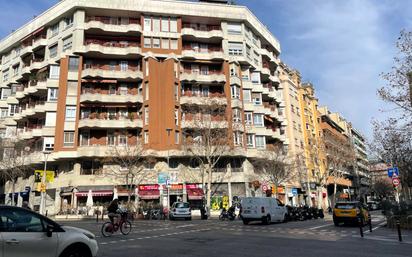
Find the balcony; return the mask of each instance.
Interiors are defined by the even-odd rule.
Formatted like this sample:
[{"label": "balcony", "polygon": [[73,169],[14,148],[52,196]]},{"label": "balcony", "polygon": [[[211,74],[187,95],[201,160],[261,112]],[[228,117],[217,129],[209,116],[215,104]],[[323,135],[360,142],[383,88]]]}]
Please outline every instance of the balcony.
[{"label": "balcony", "polygon": [[197,72],[196,72],[189,70],[183,70],[185,71],[181,73],[180,78],[181,81],[186,81],[191,82],[191,81],[195,82],[206,83],[225,83],[226,81],[226,75],[219,71]]},{"label": "balcony", "polygon": [[36,58],[31,61],[30,67],[30,71],[37,70],[38,70],[48,65],[47,61],[44,60],[44,58]]},{"label": "balcony", "polygon": [[215,116],[205,115],[193,114],[189,113],[185,113],[182,118],[181,125],[182,128],[205,129],[216,128],[214,129],[223,128],[228,128],[228,123],[225,116],[221,116],[219,115]]},{"label": "balcony", "polygon": [[140,67],[136,66],[129,66],[126,68],[122,68],[122,69],[118,66],[108,67],[104,65],[93,65],[86,64],[82,73],[82,77],[85,78],[89,77],[100,78],[111,78],[127,80],[132,80],[143,79],[143,74],[141,70],[140,72]]},{"label": "balcony", "polygon": [[116,114],[111,116],[106,113],[102,113],[96,114],[97,113],[92,113],[83,117],[79,122],[79,128],[120,128],[132,128],[143,127],[142,121],[135,112],[129,117],[131,118],[121,117]]},{"label": "balcony", "polygon": [[142,96],[140,95],[136,95],[128,94],[124,95],[118,94],[107,94],[97,93],[99,92],[94,90],[90,90],[82,93],[80,97],[80,102],[95,102],[116,103],[134,103],[143,102]]},{"label": "balcony", "polygon": [[183,37],[184,36],[189,36],[197,38],[202,38],[206,39],[211,38],[215,38],[222,39],[223,37],[223,32],[220,26],[216,25],[209,25],[201,26],[197,27],[192,24],[186,24],[188,23],[184,24],[181,32]]},{"label": "balcony", "polygon": [[34,51],[42,47],[43,47],[47,46],[47,42],[46,35],[41,35],[43,36],[38,37],[33,40],[32,49],[32,51]]},{"label": "balcony", "polygon": [[185,91],[185,93],[180,97],[180,101],[181,105],[213,105],[227,105],[227,101],[226,97],[224,93],[208,93],[208,96],[203,96],[202,94],[198,93],[197,94],[190,91]]},{"label": "balcony", "polygon": [[118,17],[93,16],[88,16],[90,17],[86,17],[85,30],[96,29],[109,32],[120,33],[132,33],[141,32],[141,27],[140,22],[138,18],[132,18],[124,19],[124,18],[119,21]]},{"label": "balcony", "polygon": [[240,86],[242,85],[241,80],[238,76],[230,76],[230,84],[232,85],[236,85]]},{"label": "balcony", "polygon": [[24,45],[20,52],[20,56],[21,58],[25,57],[25,56],[33,53],[33,49],[32,45],[26,45],[25,47]]},{"label": "balcony", "polygon": [[264,48],[260,48],[262,49],[260,51],[261,55],[265,56],[269,58],[269,60],[272,64],[279,65],[280,61],[279,60],[273,53],[268,50]]},{"label": "balcony", "polygon": [[115,42],[99,40],[91,39],[85,40],[85,45],[81,48],[80,52],[87,53],[91,53],[95,52],[107,55],[122,56],[136,56],[141,55],[141,50],[139,42]]},{"label": "balcony", "polygon": [[53,127],[47,127],[43,125],[31,125],[22,129],[17,129],[19,139],[30,139],[35,137],[54,136],[55,134],[55,128]]},{"label": "balcony", "polygon": [[182,56],[183,58],[187,59],[208,60],[223,60],[224,58],[224,54],[222,49],[220,48],[197,49],[194,49],[190,47],[183,47]]}]

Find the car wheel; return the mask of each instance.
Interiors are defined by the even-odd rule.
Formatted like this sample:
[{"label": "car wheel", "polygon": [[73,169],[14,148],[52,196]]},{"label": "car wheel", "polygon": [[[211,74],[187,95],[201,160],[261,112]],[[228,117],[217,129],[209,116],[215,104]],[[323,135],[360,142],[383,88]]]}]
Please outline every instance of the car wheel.
[{"label": "car wheel", "polygon": [[192,217],[189,217],[188,220],[191,221],[192,219]]},{"label": "car wheel", "polygon": [[339,221],[335,220],[334,221],[333,219],[334,225],[338,227],[339,225]]},{"label": "car wheel", "polygon": [[282,222],[285,223],[289,220],[288,219],[286,215],[287,214],[284,214]]},{"label": "car wheel", "polygon": [[75,245],[71,246],[64,250],[60,257],[92,257],[90,250],[86,245],[80,244],[79,245]]},{"label": "car wheel", "polygon": [[245,219],[242,220],[244,225],[248,225],[249,224],[249,220]]}]

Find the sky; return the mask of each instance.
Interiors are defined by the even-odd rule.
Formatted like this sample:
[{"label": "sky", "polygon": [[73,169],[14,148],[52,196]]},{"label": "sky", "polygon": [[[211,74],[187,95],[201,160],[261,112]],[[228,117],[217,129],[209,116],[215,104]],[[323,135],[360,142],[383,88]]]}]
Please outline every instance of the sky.
[{"label": "sky", "polygon": [[[370,139],[372,134],[371,119],[382,119],[391,115],[387,104],[379,100],[375,91],[386,83],[380,79],[380,73],[389,71],[393,63],[393,58],[397,53],[395,43],[402,29],[412,30],[412,1],[408,0],[235,0],[237,4],[247,6],[269,29],[280,42],[282,52],[280,58],[288,65],[299,70],[304,81],[312,82],[315,87],[317,96],[321,105],[327,105],[332,112],[339,112],[359,130]],[[0,0],[2,11],[0,18],[0,38],[2,38],[57,2],[57,0],[20,0],[16,1]]]}]

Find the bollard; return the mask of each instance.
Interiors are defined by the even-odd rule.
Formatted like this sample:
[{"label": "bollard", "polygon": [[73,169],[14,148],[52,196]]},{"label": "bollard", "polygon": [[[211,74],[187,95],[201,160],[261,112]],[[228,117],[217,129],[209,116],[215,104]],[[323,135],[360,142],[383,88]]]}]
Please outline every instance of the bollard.
[{"label": "bollard", "polygon": [[45,215],[47,218],[48,214],[48,210],[46,210],[46,213]]},{"label": "bollard", "polygon": [[360,231],[360,234],[363,239],[364,236],[362,222],[362,218],[360,217],[358,217],[358,223]]},{"label": "bollard", "polygon": [[369,228],[369,232],[372,232],[372,222],[370,213],[368,213],[368,218]]},{"label": "bollard", "polygon": [[400,242],[402,242],[401,228],[400,225],[400,217],[396,219],[396,223],[398,234],[399,243]]},{"label": "bollard", "polygon": [[102,211],[102,219],[101,219],[103,222],[104,218],[104,211]]},{"label": "bollard", "polygon": [[96,223],[98,223],[99,216],[99,212],[96,212]]}]

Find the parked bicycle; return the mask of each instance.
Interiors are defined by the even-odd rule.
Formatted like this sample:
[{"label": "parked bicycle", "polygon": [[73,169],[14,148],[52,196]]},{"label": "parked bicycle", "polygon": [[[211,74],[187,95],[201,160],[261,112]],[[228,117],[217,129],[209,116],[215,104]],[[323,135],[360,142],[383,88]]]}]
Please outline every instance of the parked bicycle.
[{"label": "parked bicycle", "polygon": [[122,211],[118,213],[120,214],[120,220],[118,217],[117,222],[113,223],[109,221],[103,224],[101,230],[103,236],[106,237],[110,237],[113,233],[118,231],[120,228],[120,232],[124,235],[128,235],[131,232],[132,226],[131,222],[127,220],[128,215],[128,211]]}]

